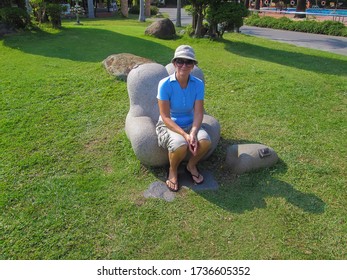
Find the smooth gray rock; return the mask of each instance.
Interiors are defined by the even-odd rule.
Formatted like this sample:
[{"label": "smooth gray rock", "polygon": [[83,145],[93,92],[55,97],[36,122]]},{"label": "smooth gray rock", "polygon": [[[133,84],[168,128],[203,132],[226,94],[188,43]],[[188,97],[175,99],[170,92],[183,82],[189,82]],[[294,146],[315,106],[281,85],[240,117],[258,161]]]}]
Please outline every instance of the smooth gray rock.
[{"label": "smooth gray rock", "polygon": [[171,191],[167,188],[165,183],[161,181],[156,181],[155,183],[154,181],[144,193],[144,197],[147,198],[156,198],[163,199],[169,202],[173,201],[175,197],[175,193]]},{"label": "smooth gray rock", "polygon": [[[271,148],[265,145],[259,144],[235,144],[227,147],[226,164],[230,169],[232,173],[237,174],[242,174],[248,172],[254,171],[259,169],[273,166],[278,160],[278,156],[276,152]],[[262,158],[259,153],[259,150],[265,148],[269,149],[270,155]]]}]

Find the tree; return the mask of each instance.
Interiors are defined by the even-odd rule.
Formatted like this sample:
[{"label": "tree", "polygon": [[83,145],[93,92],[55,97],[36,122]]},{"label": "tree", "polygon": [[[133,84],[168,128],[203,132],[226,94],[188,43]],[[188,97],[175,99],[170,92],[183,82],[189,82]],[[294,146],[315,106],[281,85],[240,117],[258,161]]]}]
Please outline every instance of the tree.
[{"label": "tree", "polygon": [[46,5],[47,3],[43,0],[30,0],[30,5],[31,5],[33,9],[33,13],[35,17],[37,22],[42,23],[47,21],[46,9]]},{"label": "tree", "polygon": [[139,10],[140,8],[139,16],[139,20],[140,22],[144,22],[145,21],[144,10],[144,0],[140,0],[140,5]]},{"label": "tree", "polygon": [[[305,12],[306,10],[306,0],[298,0],[296,10],[296,12]],[[294,18],[305,18],[306,16],[306,14],[295,14]]]},{"label": "tree", "polygon": [[182,5],[181,4],[181,0],[177,0],[177,16],[176,25],[177,27],[181,27],[181,9]]},{"label": "tree", "polygon": [[94,9],[93,0],[88,0],[88,17],[91,18],[95,18]]},{"label": "tree", "polygon": [[1,0],[0,3],[0,8],[11,7],[11,0]]},{"label": "tree", "polygon": [[194,31],[195,29],[194,34],[196,37],[200,37],[202,36],[202,32],[203,22],[206,12],[206,10],[208,6],[213,0],[191,0],[193,12],[192,17],[193,15],[193,24],[192,24]]},{"label": "tree", "polygon": [[50,21],[51,21],[53,29],[54,28],[60,28],[61,26],[61,15],[64,9],[60,4],[51,3],[46,6],[46,11],[48,15]]},{"label": "tree", "polygon": [[239,3],[239,1],[235,0],[190,0],[192,7],[192,26],[194,30],[194,37],[201,37],[203,29],[203,21],[208,13],[209,28],[211,34],[216,34],[218,24],[223,24],[225,28],[224,30],[230,30],[234,28],[238,28],[242,26],[243,22],[243,17],[248,14],[248,10],[243,3]]},{"label": "tree", "polygon": [[128,17],[128,0],[121,0],[121,12],[124,17]]},{"label": "tree", "polygon": [[255,0],[255,10],[260,10],[260,0]]},{"label": "tree", "polygon": [[217,33],[222,38],[224,31],[231,31],[238,30],[243,24],[243,18],[247,16],[249,12],[247,8],[241,3],[222,0],[223,1],[216,1],[211,4],[208,9],[206,18],[210,25],[210,34],[213,35]]}]

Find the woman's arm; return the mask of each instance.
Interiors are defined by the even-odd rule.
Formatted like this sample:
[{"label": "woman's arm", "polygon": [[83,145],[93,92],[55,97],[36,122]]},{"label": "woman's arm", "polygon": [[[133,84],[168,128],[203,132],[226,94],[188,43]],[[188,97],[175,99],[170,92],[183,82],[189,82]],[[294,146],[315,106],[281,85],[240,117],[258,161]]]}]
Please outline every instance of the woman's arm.
[{"label": "woman's arm", "polygon": [[197,142],[197,137],[196,137],[201,125],[203,119],[204,109],[204,101],[202,100],[197,100],[195,101],[194,110],[194,118],[192,128],[189,135],[190,139],[190,143],[189,148],[191,152],[195,155],[197,151],[198,147]]},{"label": "woman's arm", "polygon": [[195,134],[197,133],[200,128],[203,119],[204,109],[204,101],[202,100],[197,100],[195,101],[194,110],[194,118],[192,127],[191,132],[195,132]]}]

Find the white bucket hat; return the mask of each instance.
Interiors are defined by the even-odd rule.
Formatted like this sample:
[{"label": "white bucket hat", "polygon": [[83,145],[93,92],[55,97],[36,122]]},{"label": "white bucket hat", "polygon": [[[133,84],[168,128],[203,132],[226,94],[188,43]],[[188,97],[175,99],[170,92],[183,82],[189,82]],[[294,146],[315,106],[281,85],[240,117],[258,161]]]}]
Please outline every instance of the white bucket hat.
[{"label": "white bucket hat", "polygon": [[196,61],[195,62],[196,65],[198,62],[195,58],[195,53],[192,47],[188,45],[182,45],[178,47],[177,48],[175,52],[174,57],[171,61],[173,63],[175,59],[180,58]]}]

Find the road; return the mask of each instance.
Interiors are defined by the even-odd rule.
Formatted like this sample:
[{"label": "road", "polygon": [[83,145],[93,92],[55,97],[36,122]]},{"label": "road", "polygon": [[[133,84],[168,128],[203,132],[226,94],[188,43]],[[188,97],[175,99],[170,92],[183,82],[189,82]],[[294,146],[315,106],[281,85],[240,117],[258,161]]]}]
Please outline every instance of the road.
[{"label": "road", "polygon": [[[271,29],[267,28],[261,28],[250,26],[244,26],[239,30],[244,34],[255,36],[262,37],[270,40],[282,42],[308,48],[316,49],[329,52],[343,55],[347,56],[347,38],[345,37],[331,36],[298,32]],[[160,8],[160,12],[168,14],[172,22],[176,25],[177,17],[177,8]],[[181,11],[181,22],[182,26],[186,25],[191,24],[191,15],[190,17],[183,8]]]}]

